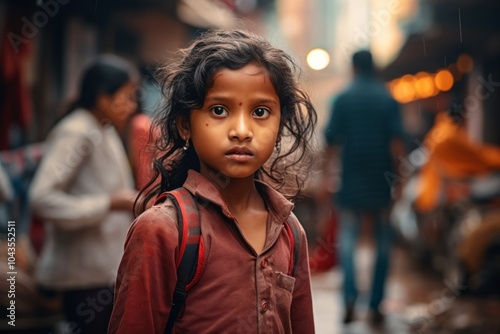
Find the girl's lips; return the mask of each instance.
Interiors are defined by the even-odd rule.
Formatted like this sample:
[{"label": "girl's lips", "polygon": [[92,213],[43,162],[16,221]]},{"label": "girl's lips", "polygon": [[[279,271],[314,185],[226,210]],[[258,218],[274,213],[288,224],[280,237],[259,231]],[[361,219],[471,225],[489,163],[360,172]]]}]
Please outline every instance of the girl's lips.
[{"label": "girl's lips", "polygon": [[246,162],[253,158],[253,154],[248,148],[244,147],[236,147],[226,152],[226,156],[230,159],[237,162]]},{"label": "girl's lips", "polygon": [[242,162],[247,162],[253,158],[253,156],[252,155],[240,154],[229,154],[227,155],[226,155],[229,159],[235,161],[235,162],[239,162],[244,163]]},{"label": "girl's lips", "polygon": [[252,151],[247,148],[242,146],[238,146],[231,149],[225,154],[228,155],[246,155],[253,156],[253,155]]}]

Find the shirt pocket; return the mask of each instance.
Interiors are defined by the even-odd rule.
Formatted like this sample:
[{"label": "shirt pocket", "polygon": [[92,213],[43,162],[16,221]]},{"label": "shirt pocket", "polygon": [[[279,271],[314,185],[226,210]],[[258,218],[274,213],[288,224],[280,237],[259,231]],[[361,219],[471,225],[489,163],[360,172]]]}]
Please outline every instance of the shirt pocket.
[{"label": "shirt pocket", "polygon": [[280,316],[280,318],[287,319],[289,318],[289,314],[293,298],[293,293],[296,279],[290,276],[286,275],[281,272],[276,272],[275,276],[276,278],[275,285],[276,283],[275,294],[277,311]]},{"label": "shirt pocket", "polygon": [[293,277],[286,275],[281,272],[277,272],[276,275],[276,284],[278,287],[283,289],[287,291],[292,294],[293,294],[294,287],[296,279]]}]

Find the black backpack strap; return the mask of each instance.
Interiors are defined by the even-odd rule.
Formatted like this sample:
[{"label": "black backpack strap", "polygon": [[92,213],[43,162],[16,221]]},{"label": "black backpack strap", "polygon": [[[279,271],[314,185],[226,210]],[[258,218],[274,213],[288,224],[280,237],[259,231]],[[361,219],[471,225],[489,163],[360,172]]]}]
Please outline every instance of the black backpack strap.
[{"label": "black backpack strap", "polygon": [[170,198],[176,208],[178,215],[179,245],[179,254],[177,260],[177,281],[173,297],[171,309],[164,333],[169,334],[171,333],[175,322],[184,307],[188,291],[197,281],[202,272],[204,256],[204,245],[201,236],[200,219],[196,201],[192,194],[184,188],[180,188],[160,196],[158,200],[167,198]]},{"label": "black backpack strap", "polygon": [[294,277],[296,272],[300,249],[301,233],[299,224],[296,219],[288,219],[284,225],[285,230],[288,235],[291,245],[291,251],[289,269],[288,275]]}]

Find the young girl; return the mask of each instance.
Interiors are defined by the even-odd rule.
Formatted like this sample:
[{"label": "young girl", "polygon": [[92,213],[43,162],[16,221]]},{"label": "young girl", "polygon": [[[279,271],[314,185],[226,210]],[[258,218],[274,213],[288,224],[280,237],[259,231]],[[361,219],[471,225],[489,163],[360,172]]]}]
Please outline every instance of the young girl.
[{"label": "young girl", "polygon": [[[300,227],[300,240],[290,240],[284,226],[285,222],[297,222],[291,210],[294,205],[275,189],[285,191],[290,199],[299,193],[304,180],[299,169],[303,161],[309,161],[310,141],[316,121],[316,113],[307,95],[299,88],[295,78],[296,67],[290,57],[258,36],[243,31],[212,31],[203,35],[182,52],[183,57],[178,64],[167,68],[163,84],[166,104],[155,124],[162,130],[156,146],[165,153],[153,163],[157,174],[149,186],[160,180],[143,198],[141,209],[145,209],[149,201],[163,192],[183,187],[196,197],[198,205],[204,250],[204,265],[199,280],[189,291],[185,305],[173,328],[176,333],[314,333],[314,328],[306,235]],[[170,199],[143,212],[130,228],[118,274],[115,303],[109,333],[163,333],[171,310],[172,298],[177,279],[176,263],[179,251],[177,210]],[[296,274],[288,276],[292,241],[300,245]]]},{"label": "young girl", "polygon": [[119,263],[123,253],[123,244],[132,217],[132,208],[136,193],[133,189],[133,179],[124,148],[118,132],[124,130],[128,119],[137,107],[134,91],[137,77],[136,70],[123,59],[109,55],[100,57],[84,71],[80,87],[79,98],[74,108],[57,123],[47,138],[47,148],[30,188],[31,204],[35,213],[44,220],[45,236],[43,248],[36,269],[36,279],[42,292],[62,295],[63,309],[69,327],[76,333],[106,333],[112,308],[113,288]]}]

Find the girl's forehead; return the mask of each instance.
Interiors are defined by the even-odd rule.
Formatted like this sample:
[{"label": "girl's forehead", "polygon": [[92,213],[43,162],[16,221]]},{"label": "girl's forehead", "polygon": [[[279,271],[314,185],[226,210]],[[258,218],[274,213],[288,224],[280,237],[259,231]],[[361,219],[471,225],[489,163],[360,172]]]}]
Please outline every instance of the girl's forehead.
[{"label": "girl's forehead", "polygon": [[263,72],[267,74],[268,73],[267,68],[263,65],[257,62],[252,60],[236,68],[228,66],[222,66],[218,69],[215,71],[214,75],[224,70],[235,71],[240,70],[244,68],[248,71],[254,71],[255,73],[256,74],[263,73]]},{"label": "girl's forehead", "polygon": [[212,86],[218,78],[225,73],[239,72],[249,76],[255,76],[264,75],[265,79],[271,82],[271,78],[266,68],[262,65],[255,62],[250,62],[238,68],[222,67],[216,70],[210,79]]},{"label": "girl's forehead", "polygon": [[257,64],[249,63],[237,69],[221,68],[214,74],[205,94],[204,99],[223,98],[234,98],[246,100],[258,99],[271,100],[278,102],[279,100],[275,86],[265,68]]}]

